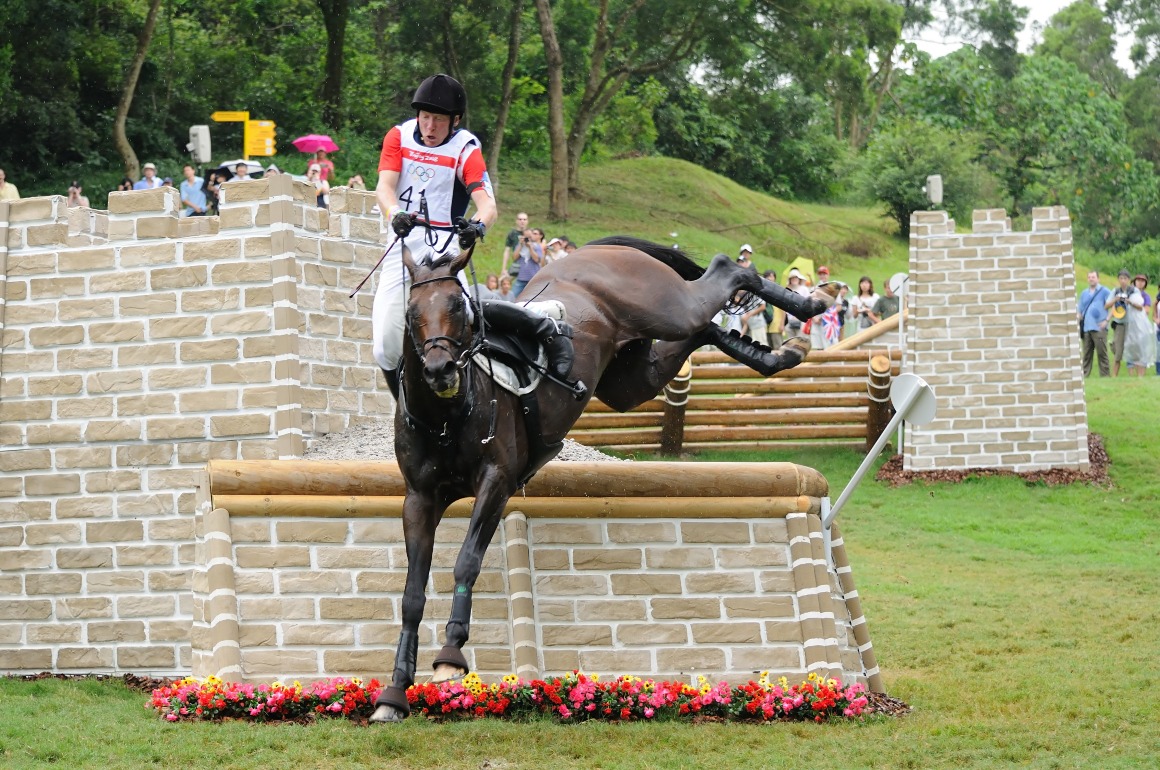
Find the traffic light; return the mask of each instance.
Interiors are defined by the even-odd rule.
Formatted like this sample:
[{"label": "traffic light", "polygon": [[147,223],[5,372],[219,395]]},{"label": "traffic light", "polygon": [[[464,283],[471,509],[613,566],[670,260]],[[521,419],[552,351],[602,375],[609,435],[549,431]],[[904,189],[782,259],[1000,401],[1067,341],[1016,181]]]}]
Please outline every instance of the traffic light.
[{"label": "traffic light", "polygon": [[193,163],[208,163],[211,159],[211,145],[209,129],[208,125],[192,125],[189,130],[190,142],[186,145],[186,149],[191,152]]}]

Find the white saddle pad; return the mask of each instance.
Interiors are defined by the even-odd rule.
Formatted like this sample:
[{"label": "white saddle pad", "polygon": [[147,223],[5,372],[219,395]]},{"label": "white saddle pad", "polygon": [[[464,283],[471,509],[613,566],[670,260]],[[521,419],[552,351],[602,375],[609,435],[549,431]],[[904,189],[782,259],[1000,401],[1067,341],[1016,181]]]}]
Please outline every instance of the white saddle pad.
[{"label": "white saddle pad", "polygon": [[[517,395],[523,395],[535,389],[544,377],[539,371],[531,370],[531,384],[522,388],[515,372],[511,367],[488,357],[482,353],[478,353],[473,356],[474,363],[486,374],[492,375],[499,386]],[[541,315],[562,322],[566,320],[566,310],[561,302],[554,300],[539,302],[532,302],[525,305],[528,309]],[[547,367],[547,358],[541,345],[535,363],[540,370]]]}]

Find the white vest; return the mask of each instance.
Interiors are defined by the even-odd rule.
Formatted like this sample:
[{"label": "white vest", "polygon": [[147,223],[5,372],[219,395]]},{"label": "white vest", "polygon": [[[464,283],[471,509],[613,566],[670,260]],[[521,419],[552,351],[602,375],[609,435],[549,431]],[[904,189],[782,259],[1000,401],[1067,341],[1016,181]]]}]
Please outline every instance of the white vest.
[{"label": "white vest", "polygon": [[465,215],[469,198],[466,188],[457,177],[460,157],[469,145],[480,146],[479,140],[468,131],[460,129],[445,143],[437,147],[427,147],[415,139],[417,120],[413,118],[399,126],[401,137],[401,169],[396,192],[400,207],[409,212],[420,213],[420,198],[425,197],[429,221],[434,228],[450,230],[453,219]]}]

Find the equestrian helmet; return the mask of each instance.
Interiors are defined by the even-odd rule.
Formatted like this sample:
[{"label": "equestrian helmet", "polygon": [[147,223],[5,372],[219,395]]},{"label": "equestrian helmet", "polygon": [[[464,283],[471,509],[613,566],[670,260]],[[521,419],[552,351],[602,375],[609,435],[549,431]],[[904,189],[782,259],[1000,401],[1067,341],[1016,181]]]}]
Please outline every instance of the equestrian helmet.
[{"label": "equestrian helmet", "polygon": [[424,80],[415,91],[411,105],[412,109],[454,116],[463,114],[467,106],[467,96],[464,88],[457,80],[445,74],[436,74]]}]

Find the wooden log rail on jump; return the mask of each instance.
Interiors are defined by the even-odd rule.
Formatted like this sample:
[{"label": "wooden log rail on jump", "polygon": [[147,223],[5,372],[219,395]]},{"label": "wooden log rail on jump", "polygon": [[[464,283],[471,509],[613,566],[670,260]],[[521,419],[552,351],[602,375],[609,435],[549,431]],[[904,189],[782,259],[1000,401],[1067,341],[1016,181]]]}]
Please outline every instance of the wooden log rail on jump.
[{"label": "wooden log rail on jump", "polygon": [[747,447],[784,446],[787,441],[836,443],[855,439],[853,446],[872,446],[885,422],[877,412],[878,394],[900,370],[900,350],[831,350],[811,352],[803,364],[766,379],[717,351],[694,353],[688,376],[675,378],[658,397],[626,413],[618,413],[593,399],[568,437],[583,444],[623,450],[657,450],[674,455],[685,449],[702,449],[716,446]]},{"label": "wooden log rail on jump", "polygon": [[[530,520],[664,519],[675,522],[714,519],[786,521],[785,585],[771,590],[790,592],[802,659],[807,670],[841,678],[858,677],[876,691],[882,691],[882,683],[844,549],[833,549],[833,562],[826,559],[820,515],[829,484],[817,470],[790,463],[589,463],[556,461],[547,464],[527,486],[525,496],[513,496],[506,509],[504,558],[511,604],[511,636],[516,673],[527,678],[540,675],[534,602],[535,552],[529,534]],[[403,477],[394,461],[213,460],[208,463],[199,494],[200,575],[195,576],[194,674],[239,679],[244,675],[245,622],[236,594],[231,519],[353,519],[400,516],[405,492]],[[449,517],[469,516],[471,500],[455,502],[446,512]],[[697,593],[687,598],[691,607],[706,600]],[[738,549],[727,538],[723,547],[732,552]],[[842,535],[833,528],[830,536],[840,544]],[[754,615],[742,615],[740,622],[752,623]],[[733,599],[720,597],[725,608]]]}]

